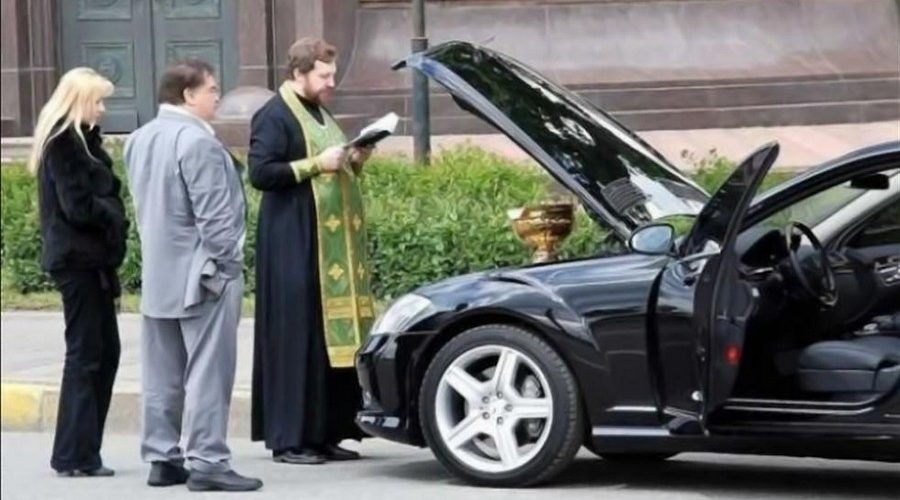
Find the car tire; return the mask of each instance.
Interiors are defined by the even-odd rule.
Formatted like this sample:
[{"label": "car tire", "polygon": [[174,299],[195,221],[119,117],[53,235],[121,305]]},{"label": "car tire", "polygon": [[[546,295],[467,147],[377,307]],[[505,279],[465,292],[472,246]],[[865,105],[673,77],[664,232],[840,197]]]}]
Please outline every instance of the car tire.
[{"label": "car tire", "polygon": [[[584,431],[580,395],[577,383],[571,371],[553,347],[537,335],[523,328],[500,324],[493,324],[470,329],[453,338],[435,355],[424,376],[419,396],[419,410],[424,438],[437,459],[454,475],[472,484],[493,487],[525,487],[547,482],[570,464],[581,445]],[[540,441],[523,445],[528,451],[522,459],[528,461],[508,470],[487,470],[471,464],[459,456],[461,447],[451,449],[441,434],[437,414],[441,408],[438,397],[444,375],[455,363],[479,350],[492,349],[498,345],[505,352],[516,352],[522,356],[515,366],[526,365],[525,374],[537,381],[542,376],[547,386],[542,394],[546,401],[549,424],[542,428]],[[512,425],[513,437],[523,430],[520,425],[533,421],[516,419]],[[508,466],[500,452],[501,445],[496,445],[498,468]],[[516,372],[521,368],[513,368],[515,378],[523,373]],[[517,451],[520,439],[514,437]],[[493,421],[486,420],[484,425],[493,425]],[[523,389],[516,389],[520,398]],[[498,355],[497,366],[503,362]],[[466,413],[477,420],[478,416]],[[466,409],[470,406],[466,399]],[[533,373],[537,369],[541,374]]]}]

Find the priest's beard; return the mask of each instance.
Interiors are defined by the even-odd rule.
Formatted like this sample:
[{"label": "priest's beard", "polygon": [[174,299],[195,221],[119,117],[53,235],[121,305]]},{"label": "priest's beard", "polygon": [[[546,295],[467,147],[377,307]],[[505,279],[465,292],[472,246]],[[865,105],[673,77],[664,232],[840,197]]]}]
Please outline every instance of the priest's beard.
[{"label": "priest's beard", "polygon": [[332,94],[332,89],[325,87],[315,88],[308,82],[304,82],[301,87],[302,90],[301,95],[305,99],[310,102],[317,105],[325,105],[330,101]]}]

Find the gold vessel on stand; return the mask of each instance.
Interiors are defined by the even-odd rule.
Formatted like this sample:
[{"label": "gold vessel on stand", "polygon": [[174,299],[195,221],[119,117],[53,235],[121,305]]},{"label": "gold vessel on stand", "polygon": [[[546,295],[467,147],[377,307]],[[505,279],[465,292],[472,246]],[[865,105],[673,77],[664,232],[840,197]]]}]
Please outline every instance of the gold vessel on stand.
[{"label": "gold vessel on stand", "polygon": [[537,263],[555,261],[558,257],[558,248],[572,230],[574,215],[574,209],[572,203],[552,203],[548,202],[510,210],[506,213],[511,221],[514,232],[521,240],[533,250],[532,262]]}]

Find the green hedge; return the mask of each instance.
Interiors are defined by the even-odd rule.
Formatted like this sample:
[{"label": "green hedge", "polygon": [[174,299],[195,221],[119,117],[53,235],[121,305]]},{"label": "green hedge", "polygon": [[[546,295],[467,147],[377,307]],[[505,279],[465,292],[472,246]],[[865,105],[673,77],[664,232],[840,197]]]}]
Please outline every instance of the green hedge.
[{"label": "green hedge", "polygon": [[[529,260],[529,251],[514,237],[505,210],[544,199],[548,196],[549,178],[538,168],[509,161],[473,148],[460,148],[436,157],[431,168],[416,168],[403,158],[374,157],[367,166],[364,183],[376,295],[382,298],[396,296],[424,283],[448,276],[499,266],[523,264]],[[20,164],[2,167],[2,286],[24,293],[52,289],[51,285],[39,265],[40,246],[35,181]],[[579,213],[575,229],[562,251],[565,257],[596,253],[604,234],[583,213]],[[140,246],[134,223],[129,234],[127,257],[120,271],[124,290],[138,293],[140,286]],[[253,292],[256,226],[260,192],[248,187],[249,213],[245,266],[249,294]],[[126,187],[124,194],[129,217],[134,220],[133,207]],[[113,151],[118,173],[123,176],[119,151]]]},{"label": "green hedge", "polygon": [[4,166],[0,172],[0,226],[0,278],[4,287],[12,287],[22,292],[29,292],[49,288],[49,282],[40,268],[39,257],[40,253],[40,238],[38,220],[37,194],[34,179],[22,165]]},{"label": "green hedge", "polygon": [[[385,300],[426,283],[446,277],[473,271],[528,262],[530,253],[513,234],[506,216],[506,210],[558,195],[559,190],[543,171],[529,164],[519,164],[473,148],[459,148],[437,156],[429,168],[416,168],[403,158],[374,157],[366,167],[367,174],[363,186],[366,201],[376,296]],[[2,167],[2,223],[0,252],[3,287],[25,293],[51,289],[50,283],[39,267],[40,241],[38,226],[35,181],[20,164]],[[562,248],[562,258],[596,255],[609,243],[606,233],[579,210],[573,233]],[[120,270],[125,291],[138,292],[140,287],[140,248],[136,228],[133,224],[129,236],[127,257]],[[246,256],[248,293],[252,293],[254,284],[254,246],[260,193],[248,187],[250,210]],[[697,179],[715,185],[732,166],[727,162],[705,160]],[[129,215],[133,221],[133,207],[126,189],[124,194]],[[120,158],[115,167],[121,175],[122,166]],[[115,159],[121,157],[118,151],[113,151]]]},{"label": "green hedge", "polygon": [[[364,184],[374,268],[376,294],[381,297],[391,296],[425,283],[466,272],[529,262],[529,253],[512,232],[506,210],[548,198],[549,179],[542,170],[510,162],[474,149],[462,149],[438,157],[430,168],[416,168],[395,159],[374,158],[368,167],[369,174]],[[599,250],[603,234],[583,213],[579,213],[573,233],[562,248],[563,257],[593,254]]]}]

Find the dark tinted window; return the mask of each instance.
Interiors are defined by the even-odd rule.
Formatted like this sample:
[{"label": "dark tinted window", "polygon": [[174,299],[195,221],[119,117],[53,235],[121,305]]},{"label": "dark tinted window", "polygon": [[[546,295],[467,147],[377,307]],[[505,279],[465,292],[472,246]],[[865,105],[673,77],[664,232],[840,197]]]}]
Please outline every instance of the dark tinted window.
[{"label": "dark tinted window", "polygon": [[801,222],[814,230],[823,221],[854,200],[865,194],[864,190],[852,188],[849,182],[845,182],[809,196],[783,209],[764,220],[758,224],[775,229],[784,229],[789,222]]},{"label": "dark tinted window", "polygon": [[860,233],[857,234],[850,242],[848,246],[855,248],[862,248],[881,245],[900,244],[900,197],[880,212],[867,223]]}]

